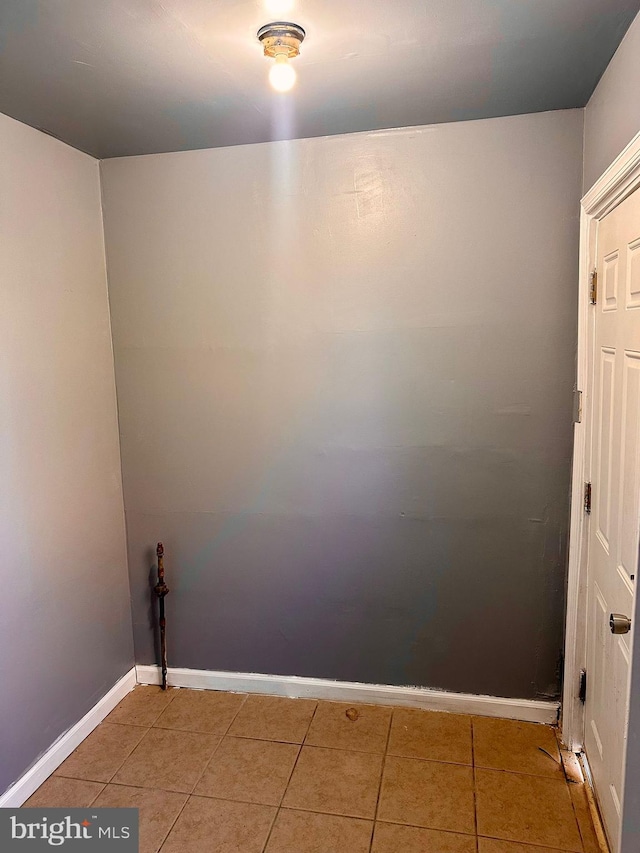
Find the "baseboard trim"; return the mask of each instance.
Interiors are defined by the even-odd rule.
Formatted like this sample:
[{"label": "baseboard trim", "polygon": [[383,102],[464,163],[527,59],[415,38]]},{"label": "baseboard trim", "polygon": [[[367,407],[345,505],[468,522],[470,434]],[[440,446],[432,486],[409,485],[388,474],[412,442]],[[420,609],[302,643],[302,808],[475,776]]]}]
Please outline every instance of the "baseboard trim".
[{"label": "baseboard trim", "polygon": [[[546,724],[556,723],[559,709],[559,702],[502,698],[489,696],[453,693],[417,687],[403,687],[334,681],[322,679],[175,668],[169,668],[168,683],[175,687],[265,694],[297,698],[310,698],[340,701],[403,706],[484,716],[499,717]],[[136,669],[138,683],[150,685],[161,684],[160,667],[139,665]]]},{"label": "baseboard trim", "polygon": [[64,734],[60,736],[32,767],[23,774],[0,798],[0,808],[19,808],[62,763],[74,750],[136,685],[136,669],[132,667],[111,689],[83,718]]},{"label": "baseboard trim", "polygon": [[609,845],[596,795],[590,766],[585,752],[583,751],[577,756],[585,778],[585,791],[594,830],[601,853],[610,853],[611,849]]}]

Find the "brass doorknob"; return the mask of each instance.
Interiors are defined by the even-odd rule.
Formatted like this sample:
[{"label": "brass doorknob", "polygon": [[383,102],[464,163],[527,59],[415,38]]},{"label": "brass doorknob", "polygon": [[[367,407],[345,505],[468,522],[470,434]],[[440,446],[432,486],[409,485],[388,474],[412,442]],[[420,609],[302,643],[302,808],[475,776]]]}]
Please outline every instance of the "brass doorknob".
[{"label": "brass doorknob", "polygon": [[609,623],[612,634],[616,635],[620,635],[629,633],[631,629],[631,621],[626,615],[612,613],[610,615],[610,619]]}]

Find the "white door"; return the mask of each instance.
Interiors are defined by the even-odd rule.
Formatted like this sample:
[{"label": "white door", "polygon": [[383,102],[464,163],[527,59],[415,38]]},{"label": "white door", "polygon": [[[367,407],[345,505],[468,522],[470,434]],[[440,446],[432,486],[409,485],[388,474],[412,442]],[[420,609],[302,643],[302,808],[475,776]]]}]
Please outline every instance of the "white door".
[{"label": "white door", "polygon": [[[614,209],[598,224],[597,253],[598,290],[593,338],[593,362],[594,366],[591,481],[592,485],[589,539],[587,639],[587,692],[585,722],[585,749],[592,772],[597,796],[612,850],[616,852],[619,846],[623,794],[631,664],[632,634],[624,618],[632,619],[638,562],[640,504],[640,189]],[[622,617],[610,625],[612,613]]]}]

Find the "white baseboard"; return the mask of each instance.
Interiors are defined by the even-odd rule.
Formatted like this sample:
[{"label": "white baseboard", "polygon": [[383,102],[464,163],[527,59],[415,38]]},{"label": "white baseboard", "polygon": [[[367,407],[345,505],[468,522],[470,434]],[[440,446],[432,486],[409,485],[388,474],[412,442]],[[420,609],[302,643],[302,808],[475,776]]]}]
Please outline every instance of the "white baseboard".
[{"label": "white baseboard", "polygon": [[83,718],[64,734],[58,738],[33,766],[0,797],[0,808],[19,808],[62,763],[74,750],[136,685],[136,671],[134,667],[118,681],[111,689]]},{"label": "white baseboard", "polygon": [[[187,669],[171,667],[168,671],[168,683],[175,687],[267,694],[295,698],[309,698],[411,707],[476,715],[507,718],[531,722],[552,724],[557,722],[559,702],[501,698],[488,696],[453,693],[417,687],[403,687],[334,681],[323,679]],[[138,665],[136,669],[138,684],[160,684],[161,678],[159,667]]]}]

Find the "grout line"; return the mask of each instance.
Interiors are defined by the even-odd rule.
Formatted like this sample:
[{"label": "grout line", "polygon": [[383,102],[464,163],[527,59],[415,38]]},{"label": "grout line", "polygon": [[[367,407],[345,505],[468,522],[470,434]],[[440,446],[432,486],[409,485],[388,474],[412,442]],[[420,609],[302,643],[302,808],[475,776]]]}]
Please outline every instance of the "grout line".
[{"label": "grout line", "polygon": [[375,818],[371,823],[371,834],[369,844],[369,853],[372,850],[376,824]]},{"label": "grout line", "polygon": [[135,784],[118,782],[110,782],[106,785],[127,788],[133,788],[144,791],[159,791],[166,793],[189,797],[190,796],[188,792],[172,790],[158,786],[152,787],[144,786],[139,784]]},{"label": "grout line", "polygon": [[243,698],[239,705],[222,737],[226,737],[236,719],[240,712],[243,708],[247,701],[248,694],[235,694],[243,696]]},{"label": "grout line", "polygon": [[235,711],[231,720],[223,730],[215,731],[208,731],[196,729],[182,728],[179,726],[160,726],[156,724],[152,725],[154,729],[164,731],[172,731],[200,735],[204,735],[220,737],[222,739],[228,736],[228,733],[236,718],[244,704],[244,699],[236,711]]},{"label": "grout line", "polygon": [[302,741],[289,741],[269,738],[261,737],[256,737],[244,735],[231,734],[227,734],[223,736],[236,740],[245,740],[256,741],[264,743],[275,743],[292,746],[308,746]]},{"label": "grout line", "polygon": [[[86,807],[77,807],[80,808],[91,808],[97,799],[103,792],[109,783],[101,782],[103,781],[97,782],[95,780],[79,779],[72,777],[64,777],[51,774],[31,795],[19,808],[33,808],[27,805],[28,800],[35,796],[47,782],[53,779],[64,779],[72,781],[84,782],[88,784],[97,784],[102,786],[99,790],[87,805]],[[53,806],[46,806],[46,805],[41,808],[53,808]],[[73,808],[77,808],[74,805]]]},{"label": "grout line", "polygon": [[308,745],[307,740],[317,713],[320,704],[320,700],[316,700],[316,704],[308,726],[302,741],[300,747]]},{"label": "grout line", "polygon": [[[150,730],[140,726],[127,726],[130,728],[144,728],[145,732],[137,742],[132,747],[106,781],[94,779],[88,779],[60,773],[61,768],[64,766],[64,761],[48,778],[56,777],[74,779],[78,781],[88,781],[100,783],[105,785],[110,784],[113,779],[121,769],[145,738]],[[71,754],[68,758],[72,756],[104,723],[100,723],[92,733],[85,738]]]},{"label": "grout line", "polygon": [[283,801],[296,768],[308,735],[320,704],[321,700],[317,700],[304,737],[302,741],[299,745],[297,756],[290,773],[272,823],[263,847],[261,853],[264,853],[269,843],[276,821],[281,810]]},{"label": "grout line", "polygon": [[306,740],[316,715],[321,700],[318,700],[312,714],[304,737],[302,741],[299,745],[299,749],[297,757],[285,788],[282,799],[283,800],[297,766],[303,748],[306,744]]},{"label": "grout line", "polygon": [[584,833],[574,800],[574,798],[569,790],[569,795],[571,803],[572,810],[578,829],[578,834],[580,838],[583,851],[586,850]]},{"label": "grout line", "polygon": [[[111,725],[127,725],[143,727],[149,729],[154,727],[160,718],[171,704],[176,697],[178,690],[177,688],[170,688],[165,692],[168,698],[170,693],[169,700],[150,723],[146,724],[127,722],[116,722],[109,719],[126,701],[129,697],[133,696],[138,689],[148,685],[143,685],[137,684],[116,706],[101,723],[107,722]],[[142,694],[138,693],[139,697]]]},{"label": "grout line", "polygon": [[154,728],[160,719],[175,699],[177,697],[179,688],[173,688],[169,685],[166,691],[159,691],[167,696],[171,695],[170,696],[169,700],[149,726],[149,728]]},{"label": "grout line", "polygon": [[282,806],[283,800],[296,767],[304,744],[299,744],[297,753],[290,772],[285,785],[277,807],[279,810]]},{"label": "grout line", "polygon": [[274,826],[281,809],[277,807],[274,814],[273,818],[262,849],[261,853],[264,853],[269,843]]},{"label": "grout line", "polygon": [[529,849],[538,853],[538,851],[548,851],[548,853],[572,853],[564,848],[550,847],[546,844],[539,844],[541,843],[532,844],[528,841],[524,842],[522,841],[514,842],[496,836],[482,835],[477,838],[482,838],[487,840],[500,842],[502,845],[509,844],[515,844],[525,849]]},{"label": "grout line", "polygon": [[[240,740],[255,740],[268,743],[280,743],[286,745],[303,746],[310,749],[323,749],[341,752],[354,752],[363,755],[377,755],[379,756],[383,754],[382,749],[377,751],[360,749],[350,746],[333,746],[307,743],[306,738],[301,742],[287,741],[268,738],[253,737],[245,735],[232,735],[226,736]],[[439,762],[442,763],[451,763],[449,762]],[[415,759],[419,761],[424,759]]]},{"label": "grout line", "polygon": [[382,757],[382,763],[380,773],[376,803],[373,818],[371,837],[369,847],[370,852],[372,849],[376,823],[379,809],[385,768],[394,716],[395,714],[395,709],[392,709],[389,719],[385,747]]},{"label": "grout line", "polygon": [[97,794],[95,798],[92,800],[88,807],[92,807],[95,802],[100,796],[104,791],[109,783],[105,783],[102,788]]},{"label": "grout line", "polygon": [[195,790],[199,784],[203,777],[206,771],[218,750],[224,738],[220,736],[218,742],[214,748],[202,771],[198,777],[190,792],[189,796],[192,796]]},{"label": "grout line", "polygon": [[580,820],[577,811],[573,796],[571,793],[570,786],[575,783],[569,782],[563,769],[564,783],[568,794],[572,812],[578,832],[578,836],[580,839],[583,850],[585,849],[585,841]]},{"label": "grout line", "polygon": [[276,811],[280,810],[280,807],[271,803],[258,802],[254,800],[247,800],[234,797],[228,797],[215,795],[199,794],[194,793],[186,796],[198,798],[199,799],[210,800],[220,802],[228,802],[259,807],[276,809]]},{"label": "grout line", "polygon": [[169,836],[173,830],[178,820],[189,802],[191,795],[187,794],[185,801],[182,806],[179,810],[174,820],[171,824],[158,849],[158,853],[162,850]]},{"label": "grout line", "polygon": [[[522,776],[554,782],[560,782],[564,784],[576,784],[574,783],[569,783],[561,769],[556,773],[552,774],[543,774],[529,773],[518,770],[496,768],[477,765],[477,770],[487,771],[493,773],[503,773],[516,776]],[[414,759],[417,760],[428,760],[426,759]],[[442,763],[450,763],[448,762],[439,762]]]},{"label": "grout line", "polygon": [[135,745],[110,778],[109,783],[111,782],[124,766],[138,748],[148,736],[151,731],[150,727],[141,738]]},{"label": "grout line", "polygon": [[[194,792],[201,781],[214,758],[224,739],[227,735],[236,718],[246,702],[249,694],[236,694],[244,697],[223,734],[217,735],[219,740],[204,768],[187,797],[183,805],[162,842],[160,847],[158,853],[162,850],[171,832],[175,826],[179,818],[189,802],[195,796]],[[183,731],[179,729],[163,729],[166,731]],[[273,824],[272,824],[268,834],[270,835]],[[277,809],[274,818],[274,823],[277,815]],[[179,688],[188,690],[190,688]],[[217,798],[207,798],[211,800]],[[206,735],[211,733],[202,733]],[[231,800],[222,800],[226,802]]]},{"label": "grout line", "polygon": [[477,808],[476,774],[475,748],[474,725],[473,716],[470,721],[471,747],[471,758],[473,803],[474,807],[474,817],[475,839],[476,853],[479,853],[478,823]]},{"label": "grout line", "polygon": [[[444,835],[467,839],[477,837],[472,833],[457,830],[443,829],[439,827],[427,826],[415,823],[401,822],[398,820],[385,819],[378,822],[385,825],[407,827],[422,830],[433,833],[435,832]],[[571,851],[562,851],[557,848],[550,848],[553,853],[569,853]],[[507,839],[496,839],[504,842],[507,843]],[[511,843],[522,843],[520,842],[508,842]]]}]

